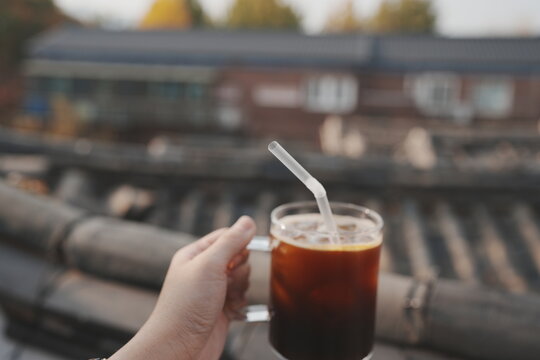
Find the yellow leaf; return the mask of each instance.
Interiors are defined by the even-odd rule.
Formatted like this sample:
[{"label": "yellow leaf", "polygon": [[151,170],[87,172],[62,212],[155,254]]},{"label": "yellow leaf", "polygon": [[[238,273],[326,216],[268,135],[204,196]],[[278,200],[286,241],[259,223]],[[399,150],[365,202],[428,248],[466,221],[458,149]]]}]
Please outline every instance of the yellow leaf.
[{"label": "yellow leaf", "polygon": [[141,22],[139,27],[143,29],[178,28],[187,28],[191,26],[191,17],[189,8],[185,1],[186,0],[156,0]]}]

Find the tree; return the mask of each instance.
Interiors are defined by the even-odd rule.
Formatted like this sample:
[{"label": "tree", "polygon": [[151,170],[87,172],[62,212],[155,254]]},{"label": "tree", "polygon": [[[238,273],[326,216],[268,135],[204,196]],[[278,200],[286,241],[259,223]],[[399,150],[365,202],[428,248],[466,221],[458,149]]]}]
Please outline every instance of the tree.
[{"label": "tree", "polygon": [[184,0],[156,0],[151,7],[147,14],[145,15],[140,24],[140,28],[145,29],[172,28],[187,28],[191,27],[192,21],[192,16],[188,2]]},{"label": "tree", "polygon": [[226,26],[234,28],[263,29],[261,28],[280,29],[298,29],[300,26],[300,18],[290,6],[283,4],[278,0],[235,0],[229,12],[225,22]]},{"label": "tree", "polygon": [[430,0],[384,0],[370,22],[370,29],[375,32],[408,33],[431,33],[435,32],[436,16]]},{"label": "tree", "polygon": [[145,29],[182,28],[197,27],[212,26],[212,21],[203,10],[198,0],[155,0],[152,6],[141,22],[139,27]]},{"label": "tree", "polygon": [[64,15],[55,6],[52,0],[0,0],[0,70],[15,67],[23,57],[27,40],[42,31],[46,29],[66,21],[74,22],[73,20]]},{"label": "tree", "polygon": [[197,27],[212,26],[212,21],[206,14],[200,4],[197,0],[187,0],[187,4],[191,14],[191,22],[193,27]]},{"label": "tree", "polygon": [[346,4],[340,8],[329,17],[325,26],[325,31],[330,32],[354,32],[362,30],[363,26],[362,21],[355,15],[353,2],[352,0],[348,0]]}]

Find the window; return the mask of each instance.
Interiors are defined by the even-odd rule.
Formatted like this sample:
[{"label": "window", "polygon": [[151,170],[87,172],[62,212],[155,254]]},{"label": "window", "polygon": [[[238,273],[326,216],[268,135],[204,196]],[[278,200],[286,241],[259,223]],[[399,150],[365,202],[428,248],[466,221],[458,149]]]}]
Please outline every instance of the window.
[{"label": "window", "polygon": [[156,83],[150,83],[150,92],[152,96],[156,98],[173,100],[177,99],[181,97],[184,91],[184,85],[180,83],[172,82],[160,82]]},{"label": "window", "polygon": [[308,111],[330,113],[347,113],[353,110],[357,104],[358,87],[356,79],[351,76],[343,75],[324,75],[308,79],[306,83],[305,88],[305,106]]},{"label": "window", "polygon": [[30,93],[43,95],[47,93],[48,89],[48,83],[49,79],[47,77],[39,76],[33,76],[35,77],[31,77],[27,78],[27,88]]},{"label": "window", "polygon": [[204,84],[194,83],[161,82],[160,82],[150,84],[150,92],[153,97],[163,99],[174,100],[182,98],[197,100],[204,98],[206,95],[206,87]]},{"label": "window", "polygon": [[459,79],[456,75],[445,73],[425,73],[408,79],[406,86],[409,93],[412,97],[416,105],[422,113],[432,116],[454,116],[456,111],[459,107],[460,103],[459,99],[460,83]]},{"label": "window", "polygon": [[197,100],[202,99],[205,95],[205,89],[204,85],[195,83],[190,83],[192,84],[187,84],[186,89],[186,94],[188,98]]},{"label": "window", "polygon": [[508,115],[512,108],[513,104],[513,83],[507,79],[499,78],[493,78],[491,79],[483,79],[474,84],[471,99],[475,113],[481,116],[491,118],[499,118]]},{"label": "window", "polygon": [[79,79],[79,78],[73,80],[73,92],[75,96],[86,96],[91,95],[94,93],[96,85],[96,80],[90,79]]},{"label": "window", "polygon": [[71,80],[66,78],[50,78],[49,81],[49,92],[52,94],[68,94],[71,90]]},{"label": "window", "polygon": [[113,81],[109,80],[99,80],[96,85],[96,94],[99,99],[103,99],[106,100],[112,97],[113,91],[113,85],[114,85]]},{"label": "window", "polygon": [[142,81],[120,80],[114,84],[114,91],[116,95],[125,96],[138,96],[142,97],[147,95],[147,83]]}]

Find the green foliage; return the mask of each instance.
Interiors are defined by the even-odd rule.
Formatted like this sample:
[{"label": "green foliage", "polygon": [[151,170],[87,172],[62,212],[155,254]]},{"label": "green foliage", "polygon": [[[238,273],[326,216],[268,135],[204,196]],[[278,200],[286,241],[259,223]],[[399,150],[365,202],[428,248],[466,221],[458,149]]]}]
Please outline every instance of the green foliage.
[{"label": "green foliage", "polygon": [[191,25],[194,27],[202,27],[206,25],[207,25],[207,18],[201,6],[197,0],[187,0],[187,5],[191,14]]},{"label": "green foliage", "polygon": [[290,6],[281,3],[277,0],[235,0],[229,12],[225,22],[226,26],[233,28],[262,29],[299,29],[300,25],[300,18]]},{"label": "green foliage", "polygon": [[431,33],[435,32],[436,16],[430,0],[384,0],[377,12],[370,21],[370,30],[375,32],[390,33]]},{"label": "green foliage", "polygon": [[32,37],[38,33],[67,19],[55,6],[52,0],[0,0],[0,69],[8,69],[17,65],[24,56],[26,42]]}]

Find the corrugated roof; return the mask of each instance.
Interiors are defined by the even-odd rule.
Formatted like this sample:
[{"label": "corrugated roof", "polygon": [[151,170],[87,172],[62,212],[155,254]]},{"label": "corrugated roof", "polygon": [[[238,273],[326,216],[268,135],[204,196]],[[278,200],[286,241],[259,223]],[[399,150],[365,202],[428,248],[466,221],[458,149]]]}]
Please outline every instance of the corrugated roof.
[{"label": "corrugated roof", "polygon": [[309,36],[296,33],[270,32],[202,31],[110,31],[97,29],[63,28],[45,34],[35,40],[29,49],[32,57],[62,60],[69,60],[158,63],[167,64],[175,63],[214,64],[233,63],[276,64],[284,63],[291,64],[306,64],[349,65],[362,63],[369,59],[370,39],[366,37],[329,35],[321,36]]},{"label": "corrugated roof", "polygon": [[[309,199],[309,192],[289,174],[283,179],[262,170],[263,158],[257,157],[257,148],[236,149],[245,153],[239,157],[222,145],[217,149],[179,146],[174,153],[167,150],[162,156],[170,166],[165,174],[152,173],[148,168],[156,158],[147,154],[147,149],[139,146],[93,144],[86,142],[50,142],[2,130],[0,151],[14,160],[20,152],[49,158],[48,165],[35,166],[33,178],[26,178],[7,165],[2,170],[13,185],[39,192],[47,192],[72,207],[40,197],[28,197],[4,185],[1,198],[11,207],[1,207],[0,272],[0,296],[11,315],[38,308],[43,317],[29,325],[19,324],[19,337],[35,334],[32,341],[64,351],[80,351],[76,357],[87,358],[125,343],[153,306],[154,293],[142,287],[156,285],[162,271],[148,264],[166,264],[160,259],[174,250],[188,236],[134,223],[124,223],[120,230],[118,218],[94,217],[98,214],[144,222],[177,231],[200,235],[229,224],[242,213],[254,217],[261,234],[268,231],[270,210],[281,203]],[[535,299],[540,291],[540,194],[537,188],[504,189],[503,174],[490,174],[500,187],[494,189],[483,181],[475,181],[469,170],[458,174],[469,183],[451,187],[425,183],[426,173],[416,173],[415,181],[391,187],[381,177],[376,185],[367,186],[360,178],[320,176],[333,200],[364,204],[380,213],[385,220],[385,241],[382,249],[381,266],[383,270],[424,279],[439,277],[523,294],[523,298]],[[420,342],[412,347],[378,346],[376,359],[457,359],[438,353],[427,352],[427,344],[443,352],[460,353],[438,344]],[[240,330],[237,345],[230,346],[232,355],[243,349],[238,359],[266,358],[266,328],[260,327],[252,332]],[[63,260],[71,269],[24,251],[23,244],[40,253],[60,246]],[[307,168],[316,170],[314,164],[332,162],[336,167],[328,172],[337,173],[340,167],[351,167],[335,158],[317,158],[305,155],[298,158]],[[441,138],[436,143],[456,151],[472,142],[472,138]],[[488,358],[476,347],[469,347],[460,358]],[[483,147],[497,148],[506,136],[481,140]],[[133,256],[147,253],[138,246],[159,238],[151,244],[153,256]],[[438,328],[438,336],[455,339],[451,327]],[[387,163],[395,178],[403,180],[403,169]],[[137,172],[124,168],[122,164],[130,161],[137,164]],[[426,307],[426,319],[433,323],[432,311],[431,302]],[[256,289],[268,289],[267,283],[252,281]],[[197,160],[199,164],[174,162],[186,158]],[[509,342],[525,338],[522,332],[511,332],[523,335],[507,338]],[[529,340],[538,333],[537,328],[528,328]],[[219,175],[218,161],[227,172],[230,176]],[[197,167],[206,171],[194,175],[188,168]],[[532,149],[538,148],[538,139],[529,138]],[[524,176],[524,171],[512,171],[514,179]],[[473,326],[479,318],[474,316],[465,326]],[[242,159],[241,167],[252,171],[239,172],[238,159]],[[18,162],[36,161],[27,155]],[[99,279],[90,274],[108,276],[109,280]],[[407,304],[402,310],[414,316]],[[524,318],[522,313],[515,313],[514,319]],[[263,263],[252,256],[253,265]],[[364,173],[372,172],[371,168],[361,167]],[[481,339],[485,334],[478,332],[473,335]],[[536,351],[526,358],[538,358]],[[452,292],[458,299],[464,293]],[[61,326],[47,327],[50,322]],[[502,324],[506,317],[496,318]]]},{"label": "corrugated roof", "polygon": [[31,44],[29,53],[32,58],[57,60],[155,64],[186,64],[220,66],[233,64],[283,66],[336,66],[373,67],[391,70],[447,70],[503,72],[540,72],[540,38],[447,38],[436,36],[377,36],[358,34],[309,36],[297,33],[283,32],[196,30],[183,31],[167,30],[141,31],[114,31],[68,27],[42,34]]},{"label": "corrugated roof", "polygon": [[375,54],[382,67],[412,68],[487,71],[507,70],[512,71],[534,71],[540,69],[540,38],[450,38],[423,36],[391,36],[389,37],[382,37],[378,40]]}]

